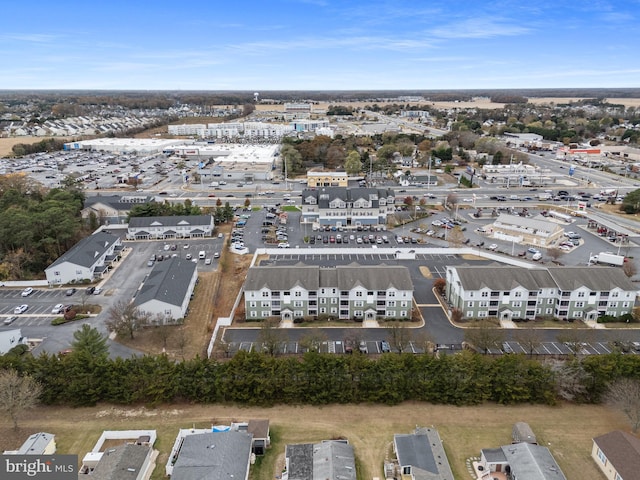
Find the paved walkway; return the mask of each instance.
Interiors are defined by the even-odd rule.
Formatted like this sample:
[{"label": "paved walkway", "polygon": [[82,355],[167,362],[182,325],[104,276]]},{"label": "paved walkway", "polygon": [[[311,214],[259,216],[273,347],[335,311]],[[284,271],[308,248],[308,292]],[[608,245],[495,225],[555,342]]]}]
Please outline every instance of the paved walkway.
[{"label": "paved walkway", "polygon": [[510,320],[502,319],[501,318],[500,323],[501,328],[510,329],[514,329],[518,328],[516,324],[512,321]]}]

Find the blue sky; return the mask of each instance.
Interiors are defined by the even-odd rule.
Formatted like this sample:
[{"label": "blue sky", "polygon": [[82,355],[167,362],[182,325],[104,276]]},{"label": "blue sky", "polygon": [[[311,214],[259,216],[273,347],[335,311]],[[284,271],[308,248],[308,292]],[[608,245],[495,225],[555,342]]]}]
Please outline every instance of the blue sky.
[{"label": "blue sky", "polygon": [[546,88],[640,87],[640,0],[497,0],[493,1],[439,0],[275,0],[255,1],[194,0],[186,2],[157,0],[51,1],[34,0],[5,2],[0,17],[0,89],[112,89],[189,90],[286,90]]}]

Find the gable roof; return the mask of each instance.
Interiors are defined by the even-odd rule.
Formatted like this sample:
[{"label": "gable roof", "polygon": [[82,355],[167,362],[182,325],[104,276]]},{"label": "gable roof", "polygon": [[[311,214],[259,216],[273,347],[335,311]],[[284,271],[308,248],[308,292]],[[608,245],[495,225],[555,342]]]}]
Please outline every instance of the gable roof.
[{"label": "gable roof", "polygon": [[500,266],[496,265],[489,268],[485,266],[468,266],[454,267],[465,290],[479,290],[485,288],[492,290],[510,290],[518,286],[522,286],[528,290],[537,290],[541,288],[555,288],[556,286],[554,281],[547,269],[527,269],[518,267],[504,266]]},{"label": "gable roof", "polygon": [[630,281],[621,268],[613,267],[550,267],[548,269],[550,274],[560,289],[565,291],[574,290],[583,286],[593,291],[609,291],[618,288],[624,291],[636,291],[637,287]]},{"label": "gable roof", "polygon": [[307,265],[285,266],[261,266],[251,267],[248,272],[245,283],[245,291],[254,291],[266,288],[272,290],[288,290],[296,286],[300,286],[308,290],[317,290],[324,287],[331,287],[343,290],[349,290],[358,285],[370,290],[385,290],[389,288],[394,288],[398,290],[413,290],[413,285],[408,269],[403,266],[373,265],[363,266],[356,264],[331,267],[324,267]]},{"label": "gable roof", "polygon": [[145,461],[151,450],[151,446],[130,443],[126,443],[106,450],[101,457],[90,476],[94,480],[135,480],[139,477],[141,468],[143,468]]},{"label": "gable roof", "polygon": [[173,257],[162,262],[156,262],[148,277],[145,281],[134,301],[135,306],[140,306],[152,300],[157,300],[172,305],[181,306],[187,293],[190,284],[197,267],[195,263],[191,261],[177,257]]},{"label": "gable roof", "polygon": [[17,452],[18,454],[23,455],[42,455],[47,447],[54,439],[55,435],[48,433],[44,432],[40,432],[31,435],[25,441]]},{"label": "gable roof", "polygon": [[251,450],[252,435],[246,432],[228,431],[226,432],[211,432],[199,434],[187,435],[184,439],[171,476],[172,480],[226,480],[233,478],[237,480],[244,480],[247,476],[249,465],[249,458]]},{"label": "gable roof", "polygon": [[146,217],[134,217],[129,220],[129,228],[148,228],[152,226],[157,226],[174,227],[179,225],[204,226],[212,225],[213,221],[211,215],[193,215],[189,216],[168,216]]},{"label": "gable roof", "polygon": [[48,269],[66,262],[88,268],[92,266],[119,240],[118,236],[108,233],[102,232],[98,232],[83,239],[53,262],[47,269]]},{"label": "gable roof", "polygon": [[565,476],[547,447],[521,442],[523,443],[519,443],[501,447],[507,462],[510,466],[514,477],[530,480],[566,480]]},{"label": "gable roof", "polygon": [[443,447],[439,435],[435,429],[427,428],[418,428],[413,434],[398,434],[394,435],[394,444],[399,466],[401,467],[411,467],[411,472],[414,478],[421,480],[453,480],[453,475],[451,470]]},{"label": "gable roof", "polygon": [[286,446],[285,455],[288,460],[288,480],[356,480],[355,458],[352,446],[343,441],[324,441],[317,444],[294,444]]},{"label": "gable roof", "polygon": [[309,197],[315,198],[320,208],[329,208],[329,204],[336,199],[340,199],[346,202],[352,202],[360,199],[364,199],[368,201],[372,201],[374,206],[377,206],[379,198],[395,198],[395,192],[391,189],[380,188],[358,187],[351,188],[345,187],[323,187],[319,189],[306,189],[302,191],[303,202],[306,202]]},{"label": "gable roof", "polygon": [[135,206],[153,201],[154,197],[145,195],[128,195],[124,196],[118,195],[114,195],[106,196],[98,195],[85,198],[84,208],[91,208],[97,205],[102,204],[114,209],[114,210],[126,212],[131,210]]},{"label": "gable roof", "polygon": [[619,474],[624,479],[630,479],[635,478],[640,470],[640,439],[626,432],[618,430],[593,438],[593,441],[604,454]]}]

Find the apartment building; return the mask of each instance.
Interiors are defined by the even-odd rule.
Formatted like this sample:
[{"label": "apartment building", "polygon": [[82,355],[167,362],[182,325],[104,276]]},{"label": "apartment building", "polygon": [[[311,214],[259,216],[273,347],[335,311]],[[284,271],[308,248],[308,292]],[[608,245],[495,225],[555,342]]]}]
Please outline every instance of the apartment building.
[{"label": "apartment building", "polygon": [[405,318],[410,317],[413,297],[413,284],[407,267],[382,265],[364,266],[353,264],[333,267],[325,267],[305,265],[287,266],[259,266],[250,268],[247,274],[245,285],[245,308],[247,319],[261,319],[276,317],[286,320],[311,316],[326,315],[341,319],[350,319]]},{"label": "apartment building", "polygon": [[586,268],[582,267],[557,267],[528,269],[516,267],[477,266],[465,267],[447,267],[446,278],[446,297],[452,307],[461,310],[464,318],[477,318],[496,317],[507,320],[516,319],[533,319],[539,316],[553,317],[563,319],[573,318],[578,319],[594,320],[603,315],[619,316],[631,312],[634,306],[637,288],[626,276],[621,269],[613,267]]},{"label": "apartment building", "polygon": [[305,189],[302,193],[302,223],[318,224],[321,228],[327,226],[354,229],[360,226],[366,226],[386,229],[387,217],[395,212],[395,195],[393,189],[373,188],[362,187],[358,188],[327,187],[315,190]]}]

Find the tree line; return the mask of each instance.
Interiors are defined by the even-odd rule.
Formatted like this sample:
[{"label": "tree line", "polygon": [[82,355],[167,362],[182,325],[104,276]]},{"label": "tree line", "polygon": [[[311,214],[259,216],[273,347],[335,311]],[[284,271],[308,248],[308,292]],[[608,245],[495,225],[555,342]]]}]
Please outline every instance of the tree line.
[{"label": "tree line", "polygon": [[74,189],[44,189],[38,184],[19,174],[0,176],[0,280],[19,279],[26,279],[41,275],[44,269],[88,233],[81,216],[84,199],[83,193]]},{"label": "tree line", "polygon": [[301,357],[274,356],[267,353],[241,351],[227,361],[199,358],[175,362],[164,355],[112,359],[78,348],[69,355],[9,356],[0,357],[0,369],[14,369],[34,379],[42,388],[40,399],[44,404],[59,405],[89,406],[101,402],[120,404],[154,404],[178,402],[218,403],[230,402],[250,405],[359,403],[368,402],[393,405],[406,401],[421,401],[439,404],[470,405],[492,402],[503,404],[553,404],[560,400],[595,403],[601,402],[610,381],[625,377],[638,379],[640,375],[640,356],[612,354],[570,360],[561,364],[544,364],[521,355],[505,355],[494,358],[467,351],[457,355],[403,354],[386,354],[376,359],[362,354],[336,355],[308,352]]}]

